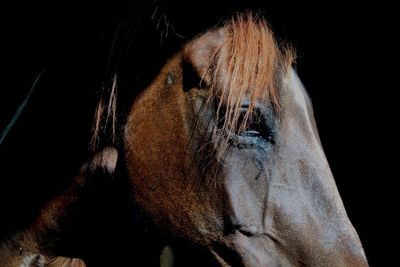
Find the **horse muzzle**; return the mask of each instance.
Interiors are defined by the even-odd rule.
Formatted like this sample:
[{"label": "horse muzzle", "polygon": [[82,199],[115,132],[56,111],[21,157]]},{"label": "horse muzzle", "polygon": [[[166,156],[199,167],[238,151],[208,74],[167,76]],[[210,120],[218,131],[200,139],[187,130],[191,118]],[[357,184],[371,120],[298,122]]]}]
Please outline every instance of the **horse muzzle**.
[{"label": "horse muzzle", "polygon": [[247,231],[243,231],[239,229],[233,234],[228,242],[224,245],[217,245],[211,251],[215,258],[221,266],[242,266],[255,267],[278,266],[333,266],[337,267],[350,266],[368,266],[367,260],[363,251],[357,244],[336,244],[340,247],[331,247],[330,249],[322,247],[313,247],[310,243],[310,246],[299,249],[290,249],[290,244],[277,235],[271,232],[259,233],[253,234]]}]

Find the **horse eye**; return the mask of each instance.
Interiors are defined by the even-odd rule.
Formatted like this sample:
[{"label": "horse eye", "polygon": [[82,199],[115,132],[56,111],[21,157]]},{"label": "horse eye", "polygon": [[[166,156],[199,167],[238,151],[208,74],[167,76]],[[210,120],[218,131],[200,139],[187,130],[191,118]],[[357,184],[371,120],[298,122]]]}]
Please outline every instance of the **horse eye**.
[{"label": "horse eye", "polygon": [[245,121],[247,110],[248,109],[243,109],[241,113],[239,118],[238,125],[240,125],[245,124],[245,128],[243,130],[239,130],[238,134],[241,136],[245,137],[254,138],[261,138],[269,142],[272,142],[272,137],[270,131],[266,125],[263,119],[263,116],[256,111],[251,114],[247,120],[248,121]]}]

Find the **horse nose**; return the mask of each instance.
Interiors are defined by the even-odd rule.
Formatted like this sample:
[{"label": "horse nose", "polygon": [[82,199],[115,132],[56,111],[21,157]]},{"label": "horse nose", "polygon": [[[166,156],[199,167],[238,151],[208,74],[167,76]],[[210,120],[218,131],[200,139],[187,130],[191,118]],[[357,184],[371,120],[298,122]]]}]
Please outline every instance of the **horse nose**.
[{"label": "horse nose", "polygon": [[[342,248],[334,252],[334,254],[338,255],[333,257],[332,258],[335,264],[335,266],[368,266],[368,262],[363,249],[360,242],[357,236],[356,240],[349,238],[350,239],[338,245]],[[335,260],[335,258],[340,260],[339,261]]]},{"label": "horse nose", "polygon": [[352,226],[350,226],[352,230],[347,232],[346,234],[341,237],[337,238],[337,242],[331,246],[327,245],[324,249],[325,253],[324,254],[327,262],[331,262],[331,266],[368,266],[367,260],[359,238],[357,234]]},{"label": "horse nose", "polygon": [[307,266],[358,266],[356,267],[369,266],[359,238],[354,228],[347,217],[332,223],[322,224],[315,226],[309,226],[311,225],[293,228],[298,232],[291,232],[288,234],[295,237],[287,237],[286,244],[293,243],[295,247],[290,253],[291,258],[300,259],[299,263],[303,263]]}]

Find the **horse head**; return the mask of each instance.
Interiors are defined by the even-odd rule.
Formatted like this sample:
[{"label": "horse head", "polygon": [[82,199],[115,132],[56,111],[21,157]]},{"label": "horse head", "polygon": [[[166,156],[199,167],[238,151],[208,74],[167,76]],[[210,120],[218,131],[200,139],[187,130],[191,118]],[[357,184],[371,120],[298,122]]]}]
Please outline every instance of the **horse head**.
[{"label": "horse head", "polygon": [[152,84],[135,99],[125,127],[125,146],[128,171],[132,181],[135,199],[160,228],[175,238],[187,240],[208,250],[222,266],[366,266],[367,262],[358,236],[347,215],[337,189],[320,141],[313,115],[311,101],[291,64],[291,53],[279,49],[271,32],[264,21],[248,15],[239,15],[223,25],[205,32],[186,44],[183,49],[168,61]]}]

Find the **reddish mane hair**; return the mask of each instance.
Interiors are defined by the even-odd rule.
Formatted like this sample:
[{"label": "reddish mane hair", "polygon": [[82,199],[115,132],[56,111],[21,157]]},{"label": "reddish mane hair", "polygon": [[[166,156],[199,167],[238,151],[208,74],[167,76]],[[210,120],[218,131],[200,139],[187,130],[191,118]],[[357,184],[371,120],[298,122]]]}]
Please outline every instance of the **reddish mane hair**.
[{"label": "reddish mane hair", "polygon": [[[227,131],[228,135],[232,132],[243,131],[247,126],[249,119],[253,114],[254,107],[257,101],[262,101],[271,105],[276,113],[279,115],[280,107],[278,95],[281,79],[293,62],[294,56],[294,52],[289,48],[285,48],[283,52],[278,47],[273,34],[264,19],[258,17],[249,12],[234,15],[222,28],[224,36],[223,41],[217,47],[209,59],[209,64],[201,76],[209,81],[210,91],[208,101],[218,98],[217,121],[223,121],[222,131]],[[250,104],[242,120],[239,119],[242,114],[242,107],[245,97],[250,98]],[[219,114],[223,114],[224,118],[218,118]],[[219,133],[216,137],[220,137]]]}]

